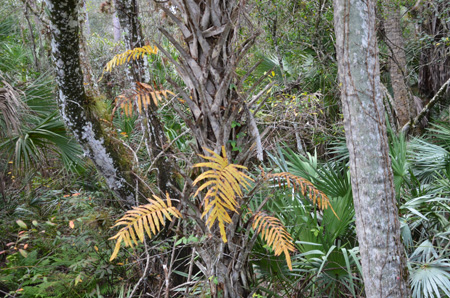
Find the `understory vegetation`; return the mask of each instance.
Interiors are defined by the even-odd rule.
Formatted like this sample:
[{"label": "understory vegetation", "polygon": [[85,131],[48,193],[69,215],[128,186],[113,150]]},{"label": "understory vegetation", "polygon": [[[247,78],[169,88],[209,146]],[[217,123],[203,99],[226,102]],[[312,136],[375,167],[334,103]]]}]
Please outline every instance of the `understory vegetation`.
[{"label": "understory vegetation", "polygon": [[[0,297],[223,297],[228,279],[237,280],[246,297],[365,297],[349,166],[349,153],[346,146],[336,60],[332,1],[236,1],[247,8],[241,17],[231,44],[236,51],[254,42],[234,70],[224,93],[244,100],[247,105],[231,101],[217,109],[222,118],[230,119],[222,145],[213,133],[214,125],[197,115],[190,102],[201,99],[197,89],[193,90],[182,75],[184,54],[176,45],[184,39],[170,13],[172,4],[138,0],[143,44],[129,50],[123,31],[119,40],[114,39],[115,1],[80,0],[80,46],[88,115],[95,119],[125,163],[131,165],[126,173],[135,178],[135,197],[132,206],[117,196],[102,173],[67,127],[59,110],[58,91],[53,68],[50,18],[45,2],[30,0],[5,0],[0,7]],[[413,297],[450,297],[450,95],[448,83],[450,76],[450,4],[443,0],[434,0],[413,11],[415,1],[399,1],[407,64],[406,82],[420,112],[447,80],[446,90],[437,104],[405,135],[396,118],[388,62],[391,51],[381,28],[379,34],[381,80],[384,87],[390,158],[410,286]],[[429,76],[424,71],[432,72],[441,65],[441,77]],[[428,25],[433,20],[443,28],[430,32]],[[140,81],[132,80],[135,69],[142,72]],[[199,104],[202,114],[211,107]]]}]

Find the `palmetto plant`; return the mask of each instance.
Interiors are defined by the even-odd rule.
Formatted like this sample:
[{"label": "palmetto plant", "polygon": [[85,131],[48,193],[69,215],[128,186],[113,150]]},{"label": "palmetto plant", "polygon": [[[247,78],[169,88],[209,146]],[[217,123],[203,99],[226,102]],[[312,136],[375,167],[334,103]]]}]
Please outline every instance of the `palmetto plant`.
[{"label": "palmetto plant", "polygon": [[[283,184],[292,191],[297,192],[309,198],[313,205],[323,210],[327,208],[331,210],[329,214],[335,217],[333,209],[326,195],[317,189],[307,180],[288,173],[273,174],[265,172],[260,182],[255,185],[251,184],[253,180],[243,172],[246,167],[229,163],[226,151],[222,147],[222,156],[206,148],[205,150],[210,156],[199,155],[208,162],[196,163],[194,167],[205,167],[209,169],[200,175],[193,182],[194,186],[204,180],[193,196],[198,196],[207,189],[206,193],[202,199],[203,211],[200,218],[206,218],[206,224],[210,233],[215,234],[216,222],[221,241],[225,243],[236,237],[229,228],[233,221],[235,215],[240,215],[244,227],[248,226],[248,235],[253,228],[252,238],[245,250],[250,251],[257,236],[260,235],[262,240],[272,250],[275,257],[283,254],[289,269],[293,268],[290,256],[296,249],[291,236],[284,224],[284,220],[279,220],[280,215],[263,209],[268,200],[260,200],[252,204],[253,194],[259,185],[274,179]],[[166,203],[155,197],[156,201],[154,200],[149,204],[135,208],[118,221],[117,225],[126,225],[113,239],[117,238],[116,249],[111,258],[116,257],[122,239],[128,245],[144,237],[144,231],[150,237],[156,233],[153,227],[150,231],[148,227],[156,226],[161,223],[163,214],[170,220],[169,212],[173,215],[181,217],[181,213],[171,205],[169,197]],[[149,216],[155,212],[159,212],[159,216],[154,215]],[[190,213],[189,217],[193,217],[196,213]],[[245,193],[252,194],[247,198]]]},{"label": "palmetto plant", "polygon": [[274,197],[267,205],[267,209],[280,216],[292,236],[298,250],[297,254],[293,256],[293,273],[275,269],[280,266],[275,263],[268,265],[266,258],[262,258],[257,264],[259,272],[265,272],[262,276],[269,275],[268,268],[273,276],[278,276],[265,286],[275,290],[281,283],[288,293],[300,292],[305,297],[314,297],[326,295],[336,296],[343,295],[351,295],[356,296],[362,292],[362,282],[360,278],[360,269],[356,239],[354,232],[354,212],[351,191],[349,173],[344,164],[339,162],[327,163],[320,163],[316,155],[307,154],[307,156],[294,153],[291,149],[278,149],[277,155],[270,155],[274,168],[278,171],[291,173],[312,182],[317,190],[322,192],[327,196],[332,207],[321,211],[313,204],[309,204],[297,194],[287,193],[281,187],[274,193]]}]

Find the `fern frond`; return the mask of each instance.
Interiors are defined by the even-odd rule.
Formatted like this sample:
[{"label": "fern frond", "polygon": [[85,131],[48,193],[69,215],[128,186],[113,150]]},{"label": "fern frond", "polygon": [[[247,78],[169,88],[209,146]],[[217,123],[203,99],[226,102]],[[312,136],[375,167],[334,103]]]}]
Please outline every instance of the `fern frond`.
[{"label": "fern frond", "polygon": [[207,179],[198,189],[194,195],[195,197],[204,189],[209,188],[205,197],[203,217],[209,214],[206,222],[210,229],[217,220],[219,227],[221,236],[223,241],[227,242],[225,227],[225,223],[231,223],[231,218],[228,213],[228,211],[238,212],[239,204],[237,197],[243,197],[242,187],[248,190],[250,185],[249,181],[254,181],[239,169],[246,169],[246,167],[229,163],[224,147],[222,147],[223,157],[206,148],[204,149],[213,155],[211,156],[198,155],[211,162],[197,163],[193,167],[204,167],[212,169],[203,173],[195,179],[193,184],[195,185],[202,180]]},{"label": "fern frond", "polygon": [[125,63],[130,61],[131,59],[134,60],[141,58],[145,55],[157,54],[158,50],[156,46],[154,47],[147,45],[147,46],[135,48],[116,55],[108,62],[107,63],[103,70],[102,75],[99,81],[101,81],[105,72],[111,72],[114,67],[119,66]]},{"label": "fern frond", "polygon": [[284,226],[279,219],[268,215],[262,212],[258,212],[258,213],[254,215],[254,219],[252,224],[252,228],[259,234],[260,233],[262,239],[273,249],[275,256],[278,256],[282,253],[284,253],[286,260],[286,262],[290,270],[292,270],[292,265],[290,255],[289,253],[295,251],[292,237],[286,230]]},{"label": "fern frond", "polygon": [[142,111],[146,110],[152,101],[156,107],[162,99],[162,95],[166,100],[169,94],[174,95],[174,93],[168,90],[158,90],[155,83],[155,87],[141,82],[136,82],[136,90],[133,90],[131,94],[124,94],[117,96],[116,100],[116,107],[113,111],[113,116],[117,107],[121,107],[127,116],[131,116],[135,106],[139,114],[142,114]]},{"label": "fern frond", "polygon": [[178,218],[182,218],[182,216],[178,209],[173,207],[169,196],[167,194],[167,203],[153,194],[153,199],[146,199],[151,203],[135,207],[131,210],[127,211],[123,217],[116,221],[116,223],[112,228],[119,226],[123,226],[116,235],[108,239],[111,240],[116,239],[116,243],[115,248],[111,256],[110,261],[116,258],[121,246],[121,243],[124,242],[126,247],[130,246],[133,247],[133,243],[137,245],[139,239],[142,243],[145,237],[144,230],[148,237],[150,238],[158,232],[159,232],[162,226],[165,226],[164,216],[165,217],[172,222],[172,215]]},{"label": "fern frond", "polygon": [[335,216],[339,218],[333,208],[331,204],[329,199],[326,194],[319,190],[309,181],[301,177],[292,174],[288,172],[276,173],[266,173],[262,170],[261,174],[264,179],[272,179],[278,182],[279,187],[286,187],[292,188],[296,191],[300,191],[303,196],[307,197],[322,210],[326,209],[330,207]]}]

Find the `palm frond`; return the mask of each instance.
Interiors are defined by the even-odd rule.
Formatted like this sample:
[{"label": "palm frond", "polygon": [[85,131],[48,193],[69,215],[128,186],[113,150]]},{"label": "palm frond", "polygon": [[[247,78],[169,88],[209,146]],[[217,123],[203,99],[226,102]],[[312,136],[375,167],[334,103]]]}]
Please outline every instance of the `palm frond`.
[{"label": "palm frond", "polygon": [[413,172],[416,177],[427,183],[435,176],[436,172],[439,172],[445,169],[449,162],[450,153],[444,148],[421,139],[415,138],[409,142],[408,147],[409,154],[408,158],[410,159],[412,167]]},{"label": "palm frond", "polygon": [[336,217],[338,217],[330,203],[329,199],[326,194],[319,190],[309,181],[304,178],[297,176],[287,172],[275,173],[266,173],[262,170],[261,176],[265,179],[272,179],[278,183],[279,187],[285,187],[292,188],[296,191],[300,191],[303,196],[307,197],[322,210],[327,209],[328,207],[332,210]]},{"label": "palm frond", "polygon": [[284,253],[286,260],[286,262],[290,270],[292,270],[292,264],[289,252],[294,252],[295,248],[293,243],[292,236],[287,232],[285,227],[278,218],[268,215],[262,212],[259,212],[254,215],[254,219],[252,224],[252,228],[258,233],[260,233],[261,236],[272,249],[273,249],[275,256],[279,256],[282,253]]},{"label": "palm frond", "polygon": [[412,291],[412,295],[414,298],[425,297],[440,297],[443,292],[445,297],[450,297],[450,260],[441,258],[429,240],[426,240],[417,248],[410,258],[410,263],[411,267],[410,274],[410,280]]},{"label": "palm frond", "polygon": [[[23,103],[18,92],[9,84],[3,80],[1,82],[3,86],[0,89],[0,122],[4,123],[6,127],[6,132],[1,130],[0,136],[11,135],[11,133],[18,133],[20,128],[21,120],[20,116],[22,112],[27,110],[27,106]],[[0,78],[4,78],[1,76],[0,74]]]},{"label": "palm frond", "polygon": [[103,71],[102,76],[99,80],[100,81],[103,77],[103,73],[112,71],[113,67],[119,66],[131,60],[135,60],[141,58],[145,55],[157,54],[158,50],[156,46],[154,47],[147,45],[148,46],[134,48],[134,49],[126,51],[113,57],[105,66]]},{"label": "palm frond", "polygon": [[69,170],[79,170],[82,152],[80,145],[73,139],[68,137],[63,122],[59,119],[58,112],[56,111],[44,118],[37,117],[34,119],[27,119],[31,122],[28,125],[32,127],[23,127],[20,133],[12,136],[0,144],[0,149],[10,154],[10,158],[14,161],[14,168],[27,170],[30,166],[38,163],[44,159],[43,151],[47,150],[52,151],[59,155]]},{"label": "palm frond", "polygon": [[156,107],[161,100],[163,95],[166,100],[169,94],[174,95],[174,93],[168,90],[157,90],[157,88],[141,82],[136,82],[136,90],[134,90],[128,95],[124,94],[120,95],[116,98],[116,107],[113,111],[113,116],[115,111],[119,106],[124,111],[127,116],[131,116],[135,106],[139,114],[142,114],[143,111],[148,109],[148,107],[152,102]]},{"label": "palm frond", "polygon": [[145,232],[150,238],[158,232],[159,232],[162,226],[165,226],[164,216],[165,217],[172,222],[172,215],[178,218],[182,218],[181,213],[172,205],[170,197],[166,195],[167,199],[167,203],[153,194],[153,199],[148,199],[149,204],[133,207],[133,210],[127,211],[123,217],[116,221],[116,224],[112,227],[123,226],[115,236],[108,239],[112,240],[116,240],[115,248],[111,256],[110,261],[116,258],[121,246],[121,243],[124,242],[126,247],[133,247],[133,243],[137,245],[139,239],[142,243],[145,238]]},{"label": "palm frond", "polygon": [[240,165],[230,164],[226,154],[225,147],[222,147],[223,158],[212,150],[204,149],[213,156],[208,156],[198,155],[211,162],[197,163],[193,167],[204,167],[212,169],[203,173],[195,179],[193,184],[195,185],[202,180],[209,179],[199,187],[194,196],[196,196],[204,189],[209,188],[204,200],[204,210],[202,217],[208,216],[206,223],[210,228],[217,220],[223,241],[227,242],[225,227],[225,223],[231,223],[231,218],[227,211],[232,211],[236,212],[239,205],[236,197],[243,197],[242,186],[247,190],[250,185],[249,181],[254,180],[238,169],[246,169],[246,167]]}]

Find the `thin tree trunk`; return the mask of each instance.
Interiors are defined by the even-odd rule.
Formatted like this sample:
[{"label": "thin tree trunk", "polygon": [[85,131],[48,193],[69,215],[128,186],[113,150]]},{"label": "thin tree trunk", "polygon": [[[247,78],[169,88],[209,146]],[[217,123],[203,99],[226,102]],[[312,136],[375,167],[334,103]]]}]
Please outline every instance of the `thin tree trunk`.
[{"label": "thin tree trunk", "polygon": [[[138,5],[136,0],[115,0],[114,2],[117,15],[122,29],[124,33],[124,39],[127,50],[131,50],[137,47],[144,47],[144,40],[143,40],[140,22],[138,18]],[[130,61],[131,67],[127,69],[128,75],[131,82],[135,82],[137,81],[141,82],[145,79],[146,82],[150,81],[148,71],[145,66],[144,60],[138,60],[140,59]]]},{"label": "thin tree trunk", "polygon": [[37,56],[37,49],[34,35],[34,31],[32,25],[30,21],[29,10],[29,6],[25,4],[25,19],[26,19],[29,31],[31,43],[32,43],[32,52],[36,70],[39,72],[40,71],[40,67],[39,60]]},{"label": "thin tree trunk", "polygon": [[380,81],[377,41],[376,37],[375,0],[334,0],[334,7],[336,42],[339,74],[346,137],[350,156],[350,168],[356,218],[356,225],[365,285],[366,297],[410,297],[408,286],[408,275],[403,247],[401,243],[397,204],[390,161]]},{"label": "thin tree trunk", "polygon": [[84,30],[86,35],[89,36],[91,35],[91,29],[90,25],[89,16],[87,9],[86,0],[83,0],[83,9],[85,30]]},{"label": "thin tree trunk", "polygon": [[85,0],[81,0],[80,7],[81,12],[79,15],[79,24],[80,36],[79,40],[80,48],[80,60],[84,79],[84,83],[89,87],[87,91],[88,95],[90,96],[99,97],[100,93],[97,83],[95,79],[90,61],[89,52],[87,45],[86,37],[85,32],[89,36],[90,28],[88,16],[86,8],[86,4]]},{"label": "thin tree trunk", "polygon": [[[120,23],[116,9],[114,9],[113,18],[113,32],[114,40],[116,43],[120,41],[121,37],[121,30]],[[113,0],[114,6],[115,8],[116,6],[116,0]]]},{"label": "thin tree trunk", "polygon": [[394,95],[394,101],[400,128],[404,126],[414,115],[412,96],[410,94],[406,82],[406,59],[404,47],[404,41],[400,24],[400,17],[399,6],[392,0],[384,0],[383,7],[385,35],[385,41],[389,48],[391,54],[389,60],[390,77]]},{"label": "thin tree trunk", "polygon": [[78,0],[46,0],[48,10],[50,15],[52,36],[52,54],[55,65],[56,82],[59,88],[58,95],[58,102],[63,120],[82,146],[86,155],[90,158],[104,177],[108,185],[121,200],[124,205],[130,206],[135,204],[137,191],[143,192],[145,197],[146,188],[142,187],[132,172],[131,158],[122,144],[107,133],[102,128],[100,122],[92,111],[94,103],[91,98],[86,95],[83,83],[83,76],[80,63],[79,51]]}]

